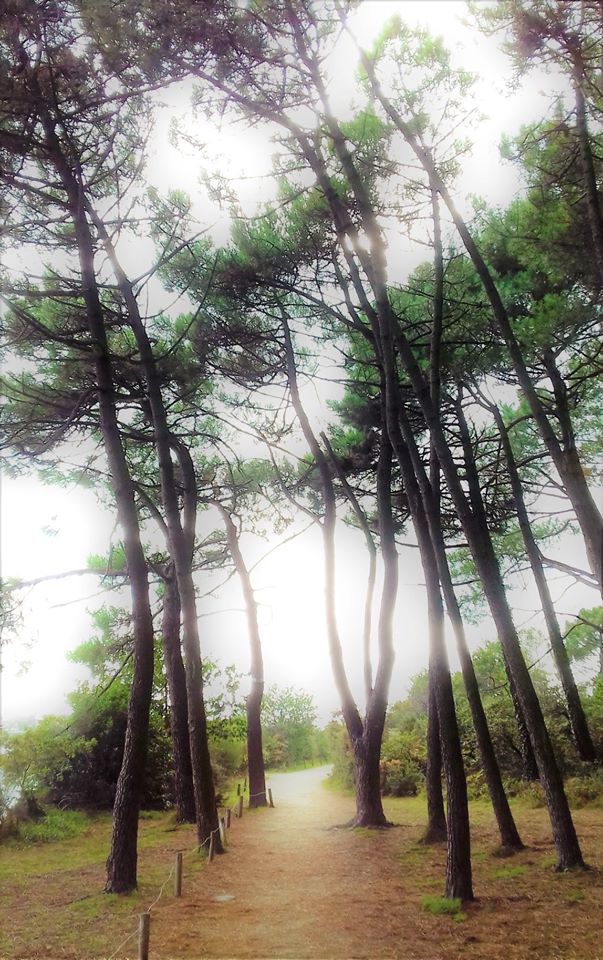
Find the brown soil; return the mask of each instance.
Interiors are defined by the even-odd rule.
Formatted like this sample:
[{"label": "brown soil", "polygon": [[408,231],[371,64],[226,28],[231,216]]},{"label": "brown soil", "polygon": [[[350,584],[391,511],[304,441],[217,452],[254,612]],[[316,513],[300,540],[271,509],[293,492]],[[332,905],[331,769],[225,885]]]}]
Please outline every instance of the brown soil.
[{"label": "brown soil", "polygon": [[[585,873],[555,874],[545,811],[521,809],[518,819],[528,850],[508,860],[496,857],[492,818],[485,804],[474,805],[472,830],[477,901],[464,909],[464,918],[428,914],[421,906],[422,896],[442,893],[445,849],[419,845],[423,806],[416,800],[386,802],[387,815],[403,825],[383,831],[332,829],[353,815],[353,799],[324,790],[317,770],[272,777],[276,809],[245,811],[242,821],[233,819],[227,854],[208,864],[186,853],[182,897],[173,898],[171,878],[151,911],[151,960],[200,960],[204,958],[314,958],[318,960],[402,958],[416,960],[603,960],[603,862],[602,811],[593,809],[576,811],[576,822],[591,869]],[[53,875],[29,879],[30,906],[41,926],[40,935],[26,947],[23,933],[7,938],[13,945],[1,958],[108,959],[135,924],[136,913],[149,907],[169,869],[175,849],[190,847],[192,830],[167,835],[160,848],[143,845],[139,874],[146,878],[134,900],[96,897],[102,864],[80,869],[55,888]],[[80,918],[81,929],[75,943],[57,945],[58,932],[52,932],[53,916],[78,896],[79,900],[101,905]],[[9,899],[3,897],[3,916],[17,918],[27,905]],[[137,955],[135,937],[115,953],[113,960],[133,960]]]}]

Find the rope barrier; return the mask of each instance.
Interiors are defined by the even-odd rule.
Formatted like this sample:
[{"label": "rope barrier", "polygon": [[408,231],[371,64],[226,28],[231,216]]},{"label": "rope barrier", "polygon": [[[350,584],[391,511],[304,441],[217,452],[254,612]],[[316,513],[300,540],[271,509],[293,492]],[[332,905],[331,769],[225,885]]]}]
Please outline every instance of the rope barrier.
[{"label": "rope barrier", "polygon": [[[220,834],[220,824],[218,827],[213,829],[201,844],[197,844],[192,848],[187,851],[180,851],[183,855],[188,857],[200,853],[203,847],[210,843],[215,834]],[[171,869],[163,882],[155,899],[143,913],[149,915],[161,898],[167,885],[174,874],[175,867],[172,865]],[[135,937],[139,932],[138,928],[125,938],[106,960],[114,960],[125,945]],[[243,798],[239,797],[236,804],[231,807],[224,807],[222,808],[235,814],[239,806],[238,800]],[[260,796],[266,796],[266,790],[255,794],[250,794],[248,798],[250,799]],[[192,887],[196,893],[196,882],[193,880]]]}]

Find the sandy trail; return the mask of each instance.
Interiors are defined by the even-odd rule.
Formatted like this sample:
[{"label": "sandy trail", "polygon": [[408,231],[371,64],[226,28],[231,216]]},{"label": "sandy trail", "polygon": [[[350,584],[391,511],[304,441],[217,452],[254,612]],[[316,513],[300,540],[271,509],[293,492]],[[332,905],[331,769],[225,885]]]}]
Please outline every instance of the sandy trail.
[{"label": "sandy trail", "polygon": [[[245,812],[242,821],[234,820],[228,835],[228,853],[209,864],[187,857],[182,900],[167,894],[153,907],[150,960],[196,960],[207,958],[239,960],[306,960],[504,960],[603,960],[600,941],[600,918],[603,907],[603,877],[597,857],[590,858],[595,870],[578,877],[555,874],[541,862],[552,853],[544,811],[525,811],[521,824],[530,847],[512,861],[520,874],[507,880],[496,872],[508,865],[491,856],[497,838],[489,819],[477,822],[473,828],[475,884],[480,899],[467,908],[464,923],[424,912],[421,897],[442,892],[446,848],[416,845],[420,829],[416,809],[410,822],[389,830],[332,829],[353,817],[354,799],[328,791],[322,784],[328,767],[270,777],[276,808]],[[600,824],[600,811],[580,812],[581,830],[592,852]],[[407,811],[399,804],[392,808],[393,817],[407,820]]]}]

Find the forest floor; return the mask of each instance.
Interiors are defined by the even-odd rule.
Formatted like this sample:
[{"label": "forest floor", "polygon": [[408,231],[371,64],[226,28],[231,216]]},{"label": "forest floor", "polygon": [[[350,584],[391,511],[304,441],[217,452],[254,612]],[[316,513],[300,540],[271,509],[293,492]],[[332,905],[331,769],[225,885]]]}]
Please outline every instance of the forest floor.
[{"label": "forest floor", "polygon": [[[248,811],[228,831],[228,853],[209,864],[192,852],[195,831],[190,827],[175,827],[167,815],[154,815],[141,820],[138,891],[122,898],[101,893],[110,826],[106,816],[95,820],[85,836],[38,846],[5,846],[0,852],[0,960],[134,960],[137,956],[136,926],[139,914],[151,905],[150,960],[200,960],[204,958],[309,958],[335,960],[402,958],[416,960],[603,960],[603,810],[590,808],[575,811],[576,823],[590,871],[557,875],[545,810],[514,807],[527,850],[508,860],[495,856],[496,836],[489,807],[484,803],[471,804],[475,902],[455,916],[434,915],[424,910],[421,899],[442,893],[445,853],[443,846],[427,847],[417,842],[424,824],[424,803],[419,799],[385,800],[386,813],[397,826],[385,831],[337,829],[353,815],[354,799],[324,788],[324,767],[270,777],[276,808]],[[170,873],[177,850],[185,850],[182,898],[174,898]]]}]

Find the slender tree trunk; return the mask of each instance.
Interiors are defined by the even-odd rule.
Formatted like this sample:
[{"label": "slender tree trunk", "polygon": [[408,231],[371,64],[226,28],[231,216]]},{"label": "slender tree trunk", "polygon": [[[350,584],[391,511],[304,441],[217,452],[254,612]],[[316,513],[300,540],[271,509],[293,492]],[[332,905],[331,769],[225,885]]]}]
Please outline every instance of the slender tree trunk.
[{"label": "slender tree trunk", "polygon": [[506,850],[518,850],[523,848],[505,791],[478,685],[466,637],[462,618],[450,572],[438,508],[434,502],[433,493],[426,475],[409,422],[402,408],[401,413],[401,426],[404,439],[408,446],[421,492],[432,542],[436,555],[440,580],[448,614],[455,636],[460,665],[477,741],[484,775],[497,821],[502,848]]},{"label": "slender tree trunk", "polygon": [[[475,522],[484,531],[484,535],[489,537],[487,517],[482,496],[478,471],[470,435],[462,404],[462,394],[459,387],[459,396],[456,406],[458,424],[466,476],[469,490],[469,497]],[[524,778],[529,781],[538,780],[538,770],[525,717],[523,712],[514,677],[505,654],[503,645],[503,658],[517,725],[519,749],[522,760]]]},{"label": "slender tree trunk", "polygon": [[356,814],[353,825],[376,827],[388,826],[381,802],[379,765],[381,741],[387,705],[387,695],[393,664],[393,650],[391,646],[392,588],[396,582],[391,563],[385,565],[385,576],[379,630],[379,643],[380,653],[376,676],[364,723],[361,718],[347,679],[337,624],[335,605],[335,540],[336,502],[328,461],[313,432],[300,398],[292,340],[285,312],[281,310],[288,378],[292,404],[320,474],[324,508],[322,527],[325,573],[325,608],[330,657],[335,681],[352,750],[356,799]]},{"label": "slender tree trunk", "polygon": [[[194,467],[189,452],[180,441],[176,441],[170,431],[161,389],[161,376],[132,286],[120,264],[107,230],[89,204],[90,214],[103,241],[128,313],[128,319],[137,344],[146,381],[149,407],[159,468],[161,495],[168,535],[169,552],[173,562],[181,605],[182,625],[182,643],[184,648],[190,749],[197,816],[197,831],[199,847],[207,846],[212,835],[214,853],[223,852],[219,831],[214,782],[208,743],[206,714],[203,696],[203,679],[195,591],[192,568],[195,530],[196,498],[196,481]],[[183,527],[171,451],[176,449],[186,488],[187,529]]]},{"label": "slender tree trunk", "polygon": [[372,609],[375,589],[376,577],[377,550],[367,517],[345,476],[326,434],[321,431],[321,437],[343,489],[351,505],[360,527],[363,532],[369,556],[369,569],[365,599],[363,623],[363,672],[365,692],[365,701],[368,708],[373,690],[373,681],[371,651],[372,625]]},{"label": "slender tree trunk", "polygon": [[92,342],[101,429],[116,501],[119,521],[123,531],[125,553],[131,592],[134,639],[134,672],[128,707],[125,744],[114,804],[111,848],[107,863],[106,891],[114,893],[128,892],[137,886],[137,841],[139,808],[146,761],[150,707],[154,664],[152,615],[150,610],[147,567],[141,540],[134,490],[122,444],[116,408],[116,397],[111,359],[96,276],[94,244],[85,212],[83,189],[67,160],[38,86],[35,80],[35,94],[39,101],[49,156],[60,178],[65,193],[77,243],[87,324]]},{"label": "slender tree trunk", "polygon": [[[349,217],[345,221],[340,205],[324,172],[315,152],[305,140],[302,146],[321,184],[325,181],[325,198],[330,206],[338,232],[342,237],[349,236],[359,260],[365,267],[374,294],[383,358],[391,354],[386,348],[388,337],[395,336],[401,359],[430,432],[440,464],[470,547],[517,689],[523,713],[529,725],[531,739],[545,793],[560,869],[583,866],[583,861],[560,775],[537,697],[524,661],[489,533],[476,525],[465,495],[442,425],[432,401],[428,386],[409,343],[399,326],[388,298],[385,247],[374,213],[345,142],[332,117],[326,115],[327,123],[334,147],[353,188],[370,246],[370,251],[366,252]],[[363,58],[370,79],[375,75],[368,58]],[[388,410],[388,431],[391,422]]]},{"label": "slender tree trunk", "polygon": [[263,658],[256,603],[250,576],[239,546],[237,529],[228,510],[220,502],[216,502],[224,521],[229,551],[241,582],[245,603],[248,626],[251,660],[250,670],[251,680],[251,688],[246,700],[248,777],[249,781],[249,806],[253,808],[267,805],[264,761],[262,746],[261,711],[264,685]]},{"label": "slender tree trunk", "polygon": [[188,711],[186,697],[186,685],[185,670],[180,647],[180,600],[174,576],[173,566],[170,562],[165,570],[162,627],[162,640],[170,706],[170,722],[174,767],[175,806],[177,821],[181,823],[196,823],[196,813],[188,728]]},{"label": "slender tree trunk", "polygon": [[509,437],[508,431],[499,410],[495,405],[490,405],[500,435],[520,527],[526,551],[537,587],[547,627],[551,648],[566,700],[573,734],[579,756],[583,761],[592,762],[597,761],[597,755],[590,733],[561,633],[545,573],[540,552],[532,531],[524,498],[522,485]]},{"label": "slender tree trunk", "polygon": [[419,141],[409,125],[383,93],[375,72],[374,65],[366,54],[362,53],[362,60],[373,91],[387,115],[404,137],[428,175],[432,186],[436,188],[445,203],[479,277],[489,302],[500,333],[505,343],[519,383],[544,443],[558,472],[581,528],[591,567],[603,590],[603,518],[590,491],[576,451],[569,454],[562,450],[523,358],[522,351],[493,278],[465,222],[459,213],[445,184],[438,172],[432,154]]},{"label": "slender tree trunk", "polygon": [[[433,663],[434,658],[430,657],[428,677],[428,714],[427,737],[426,791],[427,809],[427,826],[422,839],[424,843],[432,843],[445,842],[447,837],[447,829],[442,784],[442,758],[437,707],[436,678],[436,668]],[[430,622],[428,626],[430,634],[434,627]],[[434,645],[433,638],[430,638],[430,650]]]},{"label": "slender tree trunk", "polygon": [[[429,680],[426,787],[428,820],[425,838],[425,842],[438,842],[446,839],[446,822],[442,786],[442,758],[436,696],[435,668],[431,654],[429,664]],[[430,343],[429,366],[429,380],[430,394],[436,410],[440,409],[440,388],[441,344],[443,329],[444,303],[444,269],[439,206],[437,192],[431,189],[432,218],[434,233],[434,281],[433,316]],[[440,470],[433,443],[430,442],[429,480],[434,503],[438,513],[437,522],[441,527],[440,504]],[[438,628],[431,615],[431,606],[428,627],[430,637],[429,644],[430,652],[435,647],[431,632]],[[416,476],[420,486],[416,463],[411,455]],[[408,449],[408,437],[404,440]]]},{"label": "slender tree trunk", "polygon": [[427,591],[430,644],[430,673],[432,671],[443,765],[446,783],[447,858],[445,896],[469,900],[473,899],[468,802],[464,765],[444,636],[444,614],[441,596],[438,566],[421,497],[410,454],[400,431],[401,404],[398,404],[396,421],[388,421],[392,431],[395,452],[401,469],[404,485],[419,546]]},{"label": "slender tree trunk", "polygon": [[576,126],[583,180],[585,191],[587,214],[592,237],[594,257],[597,266],[599,283],[603,285],[603,214],[601,208],[590,137],[589,136],[585,97],[583,92],[584,72],[578,63],[574,63],[574,87],[576,106]]}]

